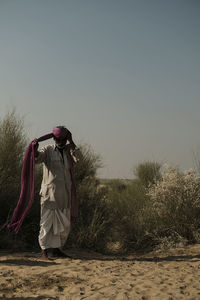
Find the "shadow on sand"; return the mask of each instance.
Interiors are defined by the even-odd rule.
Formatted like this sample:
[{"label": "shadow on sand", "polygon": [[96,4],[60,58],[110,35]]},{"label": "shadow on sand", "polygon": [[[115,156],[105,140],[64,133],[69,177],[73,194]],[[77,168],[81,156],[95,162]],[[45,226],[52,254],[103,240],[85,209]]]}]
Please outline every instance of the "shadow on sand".
[{"label": "shadow on sand", "polygon": [[1,260],[0,259],[0,264],[6,264],[15,265],[32,266],[36,266],[45,267],[53,265],[57,265],[57,263],[53,261],[49,261],[35,260],[23,259],[19,259],[13,258],[15,259],[10,258],[9,259]]},{"label": "shadow on sand", "polygon": [[143,262],[171,262],[175,261],[178,262],[189,261],[196,262],[200,261],[200,254],[190,255],[172,255],[160,256],[158,255],[149,257],[144,255],[140,256],[135,255],[135,258],[132,254],[131,257],[118,255],[112,256],[103,255],[98,253],[90,253],[92,252],[87,253],[83,252],[84,253],[79,252],[81,253],[77,253],[71,254],[70,252],[70,256],[72,256],[72,259],[87,260],[111,261],[138,262],[136,261]]},{"label": "shadow on sand", "polygon": [[[193,254],[187,255],[183,254],[175,255],[160,255],[158,254],[149,256],[147,255],[134,255],[125,256],[119,255],[104,255],[96,252],[88,251],[79,251],[70,251],[68,252],[71,258],[61,258],[63,262],[67,259],[68,260],[77,260],[88,261],[92,260],[103,261],[110,261],[133,262],[157,262],[155,263],[164,262],[174,262],[172,261],[180,262],[187,261],[196,262],[200,262],[200,254]],[[45,267],[53,265],[57,265],[61,263],[60,260],[58,263],[57,259],[53,259],[49,261],[40,260],[37,254],[27,254],[23,256],[22,253],[19,258],[13,253],[13,258],[11,257],[1,260],[0,259],[0,264],[20,265],[29,266],[38,266]]]},{"label": "shadow on sand", "polygon": [[15,300],[48,300],[46,299],[51,300],[57,300],[60,298],[56,297],[43,296],[33,297],[13,297],[9,298],[8,296],[8,298],[5,296],[1,297],[0,296],[0,300],[10,299]]}]

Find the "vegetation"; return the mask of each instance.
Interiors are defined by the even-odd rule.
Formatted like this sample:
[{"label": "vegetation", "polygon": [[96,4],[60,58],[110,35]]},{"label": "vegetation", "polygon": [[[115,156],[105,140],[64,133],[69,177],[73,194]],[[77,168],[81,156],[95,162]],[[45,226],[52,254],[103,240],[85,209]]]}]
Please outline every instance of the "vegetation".
[{"label": "vegetation", "polygon": [[10,238],[6,238],[6,232],[9,237],[9,233],[7,233],[7,227],[8,221],[14,208],[16,204],[20,189],[19,183],[20,181],[21,165],[23,157],[25,145],[26,145],[26,137],[24,133],[23,124],[23,118],[18,117],[14,109],[10,112],[8,112],[3,120],[0,120],[0,227],[1,231],[0,243],[0,247],[4,247],[7,242]]},{"label": "vegetation", "polygon": [[188,170],[183,173],[173,166],[165,165],[165,169],[162,174],[162,178],[148,190],[148,195],[150,196],[152,203],[152,214],[154,217],[154,231],[162,244],[166,244],[167,243],[172,246],[175,246],[180,243],[193,243],[200,242],[200,221],[199,217],[200,211],[200,176],[192,170]]},{"label": "vegetation", "polygon": [[146,161],[136,166],[135,171],[136,178],[147,188],[158,181],[161,177],[160,168],[161,170],[161,164],[160,164],[156,162]]},{"label": "vegetation", "polygon": [[105,234],[108,224],[107,209],[105,195],[106,190],[98,187],[100,183],[96,176],[97,169],[101,166],[101,162],[100,157],[93,152],[91,148],[86,145],[79,147],[83,155],[83,159],[77,164],[75,169],[77,188],[77,194],[79,201],[79,217],[75,224],[70,236],[68,243],[69,243],[77,247],[97,248],[102,246],[101,240]]},{"label": "vegetation", "polygon": [[[97,178],[97,171],[101,166],[101,158],[87,145],[80,145],[83,156],[82,160],[75,167],[79,205],[79,217],[72,230],[67,243],[67,247],[83,247],[105,252],[123,253],[127,251],[146,251],[158,247],[172,247],[182,244],[200,242],[200,223],[199,219],[200,209],[200,176],[192,170],[182,173],[176,168],[165,165],[161,173],[161,165],[156,162],[141,162],[135,169],[135,178],[131,180],[107,179],[101,180]],[[20,189],[20,179],[21,167],[25,149],[28,140],[25,133],[23,120],[14,110],[6,114],[5,118],[0,121],[0,248],[15,249],[39,249],[38,242],[38,236],[40,215],[40,204],[39,193],[42,173],[40,165],[36,168],[35,177],[35,201],[18,235],[8,232],[7,225],[19,197]]]}]

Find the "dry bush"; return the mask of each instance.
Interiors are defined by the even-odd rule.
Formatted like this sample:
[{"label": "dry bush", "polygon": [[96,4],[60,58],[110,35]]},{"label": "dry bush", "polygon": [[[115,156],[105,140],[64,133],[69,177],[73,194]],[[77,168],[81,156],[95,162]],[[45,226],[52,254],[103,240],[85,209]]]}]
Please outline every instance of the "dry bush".
[{"label": "dry bush", "polygon": [[189,170],[182,173],[176,168],[171,166],[165,165],[165,170],[162,175],[162,178],[147,191],[152,201],[152,221],[154,218],[154,234],[161,239],[168,237],[176,244],[181,240],[191,243],[200,241],[200,221],[199,217],[200,213],[200,176],[196,174],[193,170]]}]

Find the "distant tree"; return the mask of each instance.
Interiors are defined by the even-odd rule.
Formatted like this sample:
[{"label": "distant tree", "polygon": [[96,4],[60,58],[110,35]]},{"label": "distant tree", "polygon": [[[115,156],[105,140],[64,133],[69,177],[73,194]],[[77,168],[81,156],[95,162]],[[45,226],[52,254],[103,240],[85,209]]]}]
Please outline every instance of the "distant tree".
[{"label": "distant tree", "polygon": [[148,187],[153,184],[158,180],[161,178],[161,174],[160,170],[161,168],[161,164],[157,162],[145,161],[145,162],[138,164],[134,172],[136,176],[137,179],[146,187]]},{"label": "distant tree", "polygon": [[79,185],[83,180],[93,179],[96,178],[97,171],[101,166],[102,168],[102,164],[101,160],[100,155],[96,154],[89,145],[84,144],[79,146],[80,149],[82,154],[82,158],[75,166],[75,170],[76,180]]}]

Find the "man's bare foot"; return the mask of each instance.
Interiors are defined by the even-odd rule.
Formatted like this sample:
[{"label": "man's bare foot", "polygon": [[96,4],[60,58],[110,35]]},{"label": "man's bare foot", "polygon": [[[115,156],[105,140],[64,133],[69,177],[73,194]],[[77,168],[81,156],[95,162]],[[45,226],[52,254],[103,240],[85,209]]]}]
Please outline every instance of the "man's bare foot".
[{"label": "man's bare foot", "polygon": [[40,258],[43,260],[49,260],[47,252],[47,249],[42,249],[41,256]]}]

